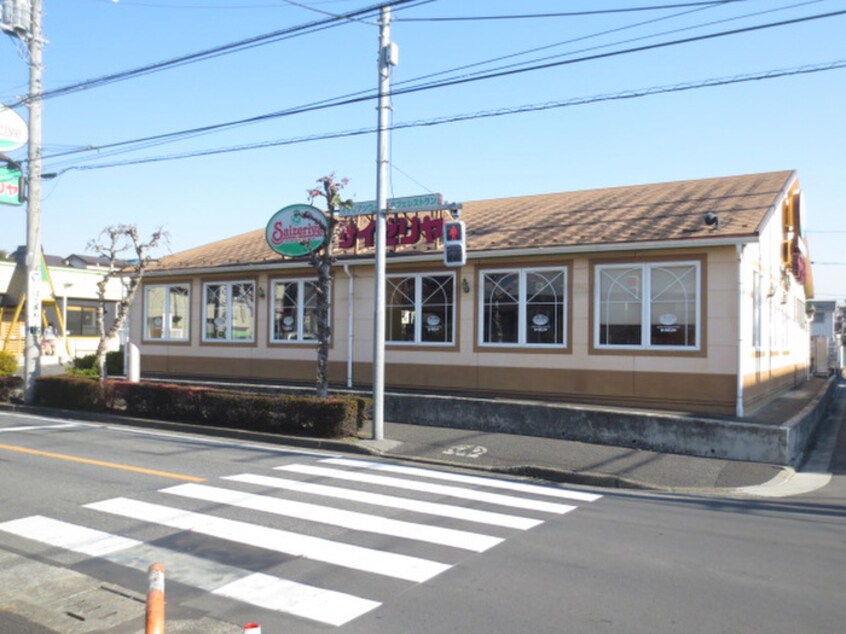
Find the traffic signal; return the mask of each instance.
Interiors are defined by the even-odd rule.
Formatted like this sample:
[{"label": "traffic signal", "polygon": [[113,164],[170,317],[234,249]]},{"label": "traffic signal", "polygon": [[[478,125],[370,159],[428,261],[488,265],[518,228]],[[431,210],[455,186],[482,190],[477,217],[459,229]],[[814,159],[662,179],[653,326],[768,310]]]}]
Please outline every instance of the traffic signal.
[{"label": "traffic signal", "polygon": [[457,220],[455,221],[448,221],[444,223],[444,262],[446,266],[463,266],[466,262],[465,225],[463,221]]}]

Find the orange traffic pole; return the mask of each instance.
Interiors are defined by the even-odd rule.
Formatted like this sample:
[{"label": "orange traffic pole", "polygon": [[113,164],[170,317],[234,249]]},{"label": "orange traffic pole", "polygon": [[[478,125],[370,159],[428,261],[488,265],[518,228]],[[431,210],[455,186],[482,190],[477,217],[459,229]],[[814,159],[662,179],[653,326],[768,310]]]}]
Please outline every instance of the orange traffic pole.
[{"label": "orange traffic pole", "polygon": [[146,625],[145,634],[164,634],[165,630],[164,620],[165,602],[164,587],[165,569],[163,565],[159,563],[154,563],[148,568],[149,582],[149,587],[147,596],[146,611]]}]

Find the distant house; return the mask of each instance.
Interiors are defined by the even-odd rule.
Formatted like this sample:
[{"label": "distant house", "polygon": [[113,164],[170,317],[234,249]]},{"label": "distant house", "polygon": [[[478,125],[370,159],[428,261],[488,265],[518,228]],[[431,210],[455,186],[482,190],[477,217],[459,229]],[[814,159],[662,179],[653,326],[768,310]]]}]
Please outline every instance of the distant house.
[{"label": "distant house", "polygon": [[813,374],[827,376],[831,371],[842,367],[840,332],[837,328],[838,309],[835,301],[814,301],[813,306],[813,317],[811,323],[811,361]]},{"label": "distant house", "polygon": [[[66,258],[46,254],[43,259],[43,267],[40,292],[42,299],[42,328],[52,324],[59,338],[56,356],[73,357],[94,353],[99,339],[96,322],[96,314],[98,301],[97,284],[102,278],[103,269],[109,265],[100,259],[74,255]],[[26,292],[26,282],[25,247],[19,247],[10,261],[0,261],[0,349],[9,350],[19,355],[23,354],[25,327],[24,299]],[[107,288],[106,321],[107,329],[114,319],[115,306],[122,296],[122,286],[119,280],[112,280]],[[119,342],[115,341],[110,347],[117,348]]]},{"label": "distant house", "polygon": [[[809,330],[805,303],[813,294],[801,193],[795,172],[779,172],[466,202],[461,217],[466,223],[468,261],[458,269],[443,265],[440,212],[392,214],[388,222],[385,378],[388,388],[552,399],[566,401],[740,415],[807,379],[809,372]],[[264,227],[255,231],[165,257],[147,276],[131,319],[131,332],[140,334],[142,373],[191,377],[229,377],[313,384],[316,354],[315,273],[305,260],[282,257],[267,246]],[[334,383],[369,387],[372,372],[374,289],[372,218],[351,218],[341,234],[332,295],[333,335],[330,372]]]}]

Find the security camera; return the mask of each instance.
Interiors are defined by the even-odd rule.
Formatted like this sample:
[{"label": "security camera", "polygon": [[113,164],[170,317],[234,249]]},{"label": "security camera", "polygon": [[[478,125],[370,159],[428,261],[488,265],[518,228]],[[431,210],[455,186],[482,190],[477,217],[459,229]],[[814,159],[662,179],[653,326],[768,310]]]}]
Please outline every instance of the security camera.
[{"label": "security camera", "polygon": [[714,228],[719,228],[719,219],[718,215],[712,212],[707,212],[704,216],[704,220],[705,224]]},{"label": "security camera", "polygon": [[461,205],[451,205],[449,209],[450,214],[453,220],[459,220],[461,212]]}]

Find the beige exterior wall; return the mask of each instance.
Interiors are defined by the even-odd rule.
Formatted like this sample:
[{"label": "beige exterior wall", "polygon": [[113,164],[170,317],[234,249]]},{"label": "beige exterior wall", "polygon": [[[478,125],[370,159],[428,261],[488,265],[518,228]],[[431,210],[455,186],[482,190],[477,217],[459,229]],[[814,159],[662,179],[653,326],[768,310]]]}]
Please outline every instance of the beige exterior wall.
[{"label": "beige exterior wall", "polygon": [[[737,255],[733,246],[714,249],[693,249],[655,252],[597,253],[530,260],[509,258],[473,263],[455,271],[457,311],[456,345],[441,347],[387,344],[385,354],[387,387],[432,389],[547,397],[574,401],[599,402],[730,413],[734,409],[736,384]],[[179,276],[172,280],[190,283],[191,306],[189,342],[164,344],[140,341],[143,372],[270,379],[312,383],[317,355],[313,344],[269,344],[271,280],[280,277],[314,277],[309,268],[283,269],[240,274]],[[696,351],[594,351],[592,344],[593,293],[591,271],[597,262],[642,262],[656,259],[701,261],[702,298],[701,305],[702,350]],[[478,296],[480,273],[484,268],[529,265],[568,265],[568,348],[561,350],[493,349],[478,345]],[[352,384],[363,387],[370,384],[373,335],[374,287],[372,265],[349,266],[353,281],[353,298],[349,297],[349,280],[341,267],[337,268],[333,296],[332,380],[343,385],[347,378],[349,306],[353,306]],[[203,282],[229,279],[255,280],[266,296],[258,300],[255,343],[205,343],[201,341]],[[404,272],[444,273],[439,258],[401,267]],[[143,290],[132,312],[131,330],[136,341],[142,331]],[[162,280],[149,277],[145,284],[159,284]],[[469,292],[462,291],[462,280],[469,282]],[[398,268],[394,262],[389,274]]]}]

